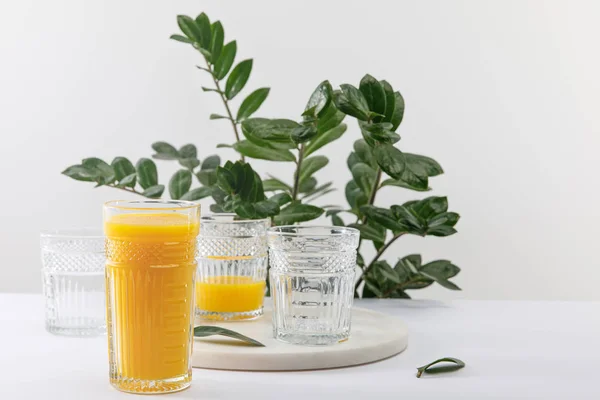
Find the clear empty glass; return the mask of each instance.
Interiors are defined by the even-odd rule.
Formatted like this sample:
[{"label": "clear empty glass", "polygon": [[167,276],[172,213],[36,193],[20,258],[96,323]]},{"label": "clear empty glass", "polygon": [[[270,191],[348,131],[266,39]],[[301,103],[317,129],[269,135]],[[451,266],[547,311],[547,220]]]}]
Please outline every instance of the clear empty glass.
[{"label": "clear empty glass", "polygon": [[320,226],[282,226],[269,229],[268,234],[271,294],[273,298],[273,322],[274,338],[289,343],[304,345],[329,345],[346,340],[350,334],[356,260],[356,251],[359,240],[359,231],[353,228]]},{"label": "clear empty glass", "polygon": [[40,242],[41,246],[43,288],[45,299],[46,328],[50,333],[72,336],[89,336],[102,334],[106,333],[104,275],[105,268],[104,237],[100,230],[80,229],[79,230],[47,231],[42,233]]},{"label": "clear empty glass", "polygon": [[268,262],[267,254],[266,231],[270,224],[269,219],[251,220],[241,219],[234,214],[222,214],[207,215],[201,219],[201,227],[198,242],[198,277],[196,285],[196,314],[204,319],[219,320],[237,320],[252,319],[262,315]]}]

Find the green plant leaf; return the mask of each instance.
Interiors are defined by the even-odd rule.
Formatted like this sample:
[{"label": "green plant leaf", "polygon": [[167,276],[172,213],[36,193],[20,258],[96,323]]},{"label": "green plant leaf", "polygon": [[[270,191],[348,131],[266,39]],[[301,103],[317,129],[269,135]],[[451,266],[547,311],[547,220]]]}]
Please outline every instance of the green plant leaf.
[{"label": "green plant leaf", "polygon": [[360,122],[359,125],[362,134],[365,139],[370,146],[374,146],[378,143],[382,143],[393,144],[399,141],[400,137],[398,134],[391,130],[392,126],[390,123],[383,122],[377,123],[368,123]]},{"label": "green plant leaf", "polygon": [[131,174],[124,177],[123,179],[119,180],[119,182],[117,186],[121,188],[125,187],[129,187],[134,188],[136,183],[137,178],[137,174],[135,172]]},{"label": "green plant leaf", "polygon": [[206,158],[202,163],[202,165],[201,169],[204,170],[216,169],[220,165],[221,161],[219,156],[217,155],[211,155]]},{"label": "green plant leaf", "polygon": [[299,193],[303,193],[304,194],[312,192],[317,186],[317,182],[316,178],[312,177],[310,177],[300,183],[298,189]]},{"label": "green plant leaf", "polygon": [[444,172],[441,166],[433,159],[425,156],[408,153],[403,153],[407,167],[417,176],[426,176],[431,177],[440,175]]},{"label": "green plant leaf", "polygon": [[86,168],[81,165],[72,165],[65,169],[62,174],[79,181],[93,182],[96,176],[93,170]]},{"label": "green plant leaf", "polygon": [[323,214],[324,210],[321,208],[311,205],[306,204],[302,204],[298,202],[292,202],[280,211],[279,215],[275,216],[275,220],[278,225],[287,224],[292,224],[298,222],[303,222],[312,220],[317,218]]},{"label": "green plant leaf", "polygon": [[179,149],[178,153],[179,157],[184,158],[196,158],[197,156],[197,150],[195,145],[191,144],[186,144]]},{"label": "green plant leaf", "polygon": [[276,178],[272,177],[269,179],[267,179],[263,181],[263,186],[265,191],[273,191],[280,190],[288,192],[291,192],[292,190],[291,186],[290,186],[284,182]]},{"label": "green plant leaf", "polygon": [[404,225],[397,221],[396,217],[393,212],[387,209],[381,208],[375,206],[369,205],[365,205],[360,207],[360,211],[365,215],[371,220],[382,226],[395,232],[404,232],[408,229]]},{"label": "green plant leaf", "polygon": [[[361,79],[359,87],[360,92],[362,93],[368,105],[369,110],[378,114],[385,115],[386,109],[386,95],[382,84],[369,74],[367,74]],[[374,122],[378,122],[383,118],[381,117],[374,118]]]},{"label": "green plant leaf", "polygon": [[402,282],[399,276],[395,270],[385,261],[378,261],[372,266],[377,269],[378,269],[380,274],[386,279],[396,284],[400,284]]},{"label": "green plant leaf", "polygon": [[352,167],[351,172],[354,180],[362,192],[366,194],[370,194],[376,179],[377,172],[366,164],[364,163],[357,163]]},{"label": "green plant leaf", "polygon": [[92,157],[90,158],[82,159],[82,166],[91,171],[92,171],[95,176],[94,180],[99,184],[97,185],[103,185],[113,183],[115,180],[115,172],[112,166],[111,166],[104,161],[98,158]]},{"label": "green plant leaf", "polygon": [[211,47],[211,42],[212,36],[211,29],[211,25],[210,21],[208,17],[205,13],[201,13],[196,17],[195,21],[200,33],[200,44],[203,49],[210,51]]},{"label": "green plant leaf", "polygon": [[222,49],[221,54],[218,59],[214,63],[214,71],[213,73],[216,79],[220,81],[225,78],[232,66],[236,55],[237,49],[237,45],[235,40],[225,45]]},{"label": "green plant leaf", "polygon": [[232,99],[243,89],[247,82],[252,69],[253,61],[252,59],[248,59],[242,61],[238,64],[234,68],[228,78],[226,83],[225,92],[227,99]]},{"label": "green plant leaf", "polygon": [[209,119],[212,120],[225,119],[229,119],[229,117],[217,114],[210,114]]},{"label": "green plant leaf", "polygon": [[289,150],[281,149],[277,150],[268,148],[262,148],[254,144],[247,140],[243,140],[238,142],[233,145],[233,148],[245,156],[252,158],[268,160],[273,161],[287,161],[292,162],[296,159],[294,155]]},{"label": "green plant leaf", "polygon": [[375,146],[373,150],[374,157],[377,163],[382,170],[395,179],[400,179],[405,167],[405,162],[403,153],[392,145],[390,144],[383,144]]},{"label": "green plant leaf", "polygon": [[240,106],[236,118],[237,122],[241,122],[249,117],[255,112],[256,112],[268,96],[270,89],[268,88],[259,88],[246,97]]},{"label": "green plant leaf", "polygon": [[170,36],[170,39],[181,42],[189,44],[192,44],[193,42],[193,41],[186,37],[181,35],[175,34],[174,34]]},{"label": "green plant leaf", "polygon": [[173,175],[169,182],[169,190],[171,198],[176,200],[181,198],[184,194],[188,192],[191,186],[192,180],[192,175],[190,170],[180,169]]},{"label": "green plant leaf", "polygon": [[386,103],[385,111],[384,116],[381,120],[381,122],[389,122],[391,123],[393,115],[395,111],[396,99],[392,86],[386,81],[382,80],[380,82],[382,86],[385,93]]},{"label": "green plant leaf", "polygon": [[155,158],[165,160],[177,160],[180,156],[178,150],[173,146],[168,143],[164,142],[156,142],[152,144],[152,148],[157,152],[152,156]]},{"label": "green plant leaf", "polygon": [[302,163],[300,171],[299,183],[303,183],[315,173],[326,166],[329,162],[329,159],[325,156],[314,156],[305,159]]},{"label": "green plant leaf", "polygon": [[429,191],[432,189],[429,187],[425,188],[412,186],[409,184],[400,180],[390,179],[386,179],[381,183],[381,187],[389,186],[393,186],[400,187],[417,191],[422,192]]},{"label": "green plant leaf", "polygon": [[249,344],[253,346],[262,347],[266,346],[256,340],[249,337],[228,329],[222,328],[215,326],[198,326],[194,328],[194,337],[204,337],[216,335],[224,336],[239,340]]},{"label": "green plant leaf", "polygon": [[404,112],[405,106],[404,100],[402,96],[399,92],[394,92],[395,102],[395,109],[390,122],[392,123],[392,130],[395,131],[398,127],[402,121]]},{"label": "green plant leaf", "polygon": [[447,260],[436,260],[423,265],[419,268],[419,272],[424,272],[431,276],[435,276],[442,279],[449,279],[455,276],[460,272],[460,268]]},{"label": "green plant leaf", "polygon": [[346,115],[338,110],[336,106],[334,101],[331,101],[328,106],[324,108],[320,114],[317,119],[317,129],[319,134],[324,133],[336,127],[341,124],[344,119]]},{"label": "green plant leaf", "polygon": [[137,179],[139,184],[143,189],[147,189],[158,184],[158,177],[156,165],[151,159],[145,158],[141,158],[136,164]]},{"label": "green plant leaf", "polygon": [[359,230],[363,240],[369,240],[375,242],[385,242],[385,229],[381,229],[378,227],[368,223],[366,224],[349,224],[348,226]]},{"label": "green plant leaf", "polygon": [[374,294],[375,296],[373,297],[383,297],[383,293],[381,291],[376,285],[374,282],[367,280],[365,280],[365,288],[368,288],[370,292]]},{"label": "green plant leaf", "polygon": [[112,168],[113,168],[116,181],[121,182],[125,177],[135,173],[135,168],[129,159],[122,157],[115,157],[111,163]]},{"label": "green plant leaf", "polygon": [[313,124],[309,124],[305,125],[301,125],[293,129],[290,136],[294,143],[298,144],[307,142],[317,135],[317,127]]},{"label": "green plant leaf", "polygon": [[[328,191],[330,187],[331,185],[332,187],[333,181],[332,183],[331,181],[324,184],[314,188],[314,189],[310,191],[305,194],[305,197],[312,196],[316,194],[317,194]],[[332,189],[330,190],[334,190],[336,189]]]},{"label": "green plant leaf", "polygon": [[327,144],[332,142],[340,138],[344,134],[347,129],[347,124],[340,124],[323,133],[318,133],[316,137],[312,138],[309,143],[305,146],[304,155],[308,156]]},{"label": "green plant leaf", "polygon": [[253,204],[255,209],[256,217],[254,218],[265,218],[277,215],[280,211],[280,205],[275,202],[268,200],[262,200],[264,201],[257,202]]},{"label": "green plant leaf", "polygon": [[348,157],[347,160],[347,166],[350,171],[354,165],[362,162],[358,156],[355,152],[351,152]]},{"label": "green plant leaf", "polygon": [[201,32],[199,28],[194,20],[188,16],[182,15],[177,15],[177,22],[181,30],[191,41],[201,44],[202,41],[201,36]]},{"label": "green plant leaf", "polygon": [[280,119],[250,118],[242,122],[242,131],[245,137],[251,142],[258,146],[263,147],[281,149],[285,149],[296,148],[296,144],[291,141],[291,134],[294,129],[300,125],[294,121],[285,119]]},{"label": "green plant leaf", "polygon": [[205,186],[210,186],[214,185],[217,181],[216,169],[202,169],[196,173],[196,176],[200,183]]},{"label": "green plant leaf", "polygon": [[164,191],[165,187],[164,185],[154,185],[145,189],[142,195],[148,198],[153,198],[153,199],[161,197]]},{"label": "green plant leaf", "polygon": [[211,30],[212,34],[210,48],[213,64],[220,56],[223,47],[224,41],[224,30],[222,25],[220,21],[215,21],[211,26]]},{"label": "green plant leaf", "polygon": [[268,199],[269,201],[277,204],[281,207],[291,202],[292,200],[291,196],[287,193],[283,192],[284,193],[279,193],[274,195]]},{"label": "green plant leaf", "polygon": [[184,167],[189,169],[190,171],[200,165],[200,161],[198,159],[194,158],[180,158],[179,160],[179,164]]},{"label": "green plant leaf", "polygon": [[345,226],[345,224],[341,217],[336,214],[332,214],[334,215],[331,215],[332,225],[337,226]]},{"label": "green plant leaf", "polygon": [[180,197],[180,200],[191,201],[195,201],[200,200],[207,197],[210,197],[212,193],[212,189],[209,187],[203,186],[205,187],[201,187],[193,189],[189,191]]},{"label": "green plant leaf", "polygon": [[367,196],[358,186],[354,180],[350,180],[347,184],[345,188],[345,196],[348,203],[352,209],[358,211],[360,207],[368,202]]},{"label": "green plant leaf", "polygon": [[[417,372],[416,377],[419,378],[421,377],[423,373],[431,374],[438,373],[450,372],[458,370],[466,366],[463,361],[456,358],[449,357],[445,357],[434,361],[423,366],[417,368]],[[440,363],[450,363],[453,365],[450,365],[432,368],[430,367]]]},{"label": "green plant leaf", "polygon": [[307,104],[305,108],[305,113],[310,111],[307,116],[317,117],[323,114],[325,109],[328,107],[332,100],[333,94],[333,90],[330,82],[326,80],[319,84],[311,95]]},{"label": "green plant leaf", "polygon": [[371,148],[364,139],[360,139],[355,141],[353,147],[356,154],[361,161],[366,164],[370,166],[371,168],[376,169],[377,167],[377,163],[373,155],[373,152]]},{"label": "green plant leaf", "polygon": [[336,107],[342,112],[363,121],[367,121],[370,117],[369,108],[365,98],[359,90],[353,86],[348,84],[341,84],[341,92],[334,93],[334,99]]}]

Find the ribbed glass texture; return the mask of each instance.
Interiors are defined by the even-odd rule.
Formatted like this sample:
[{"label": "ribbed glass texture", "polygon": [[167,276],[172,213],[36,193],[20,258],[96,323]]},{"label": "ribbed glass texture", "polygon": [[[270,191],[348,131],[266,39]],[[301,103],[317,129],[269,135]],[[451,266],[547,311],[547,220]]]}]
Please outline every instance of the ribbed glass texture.
[{"label": "ribbed glass texture", "polygon": [[42,277],[45,299],[45,309],[46,313],[45,324],[48,331],[55,334],[73,336],[92,336],[106,333],[104,278],[105,261],[104,250],[104,238],[101,232],[97,231],[81,229],[68,231],[49,231],[41,234]]},{"label": "ribbed glass texture", "polygon": [[304,345],[328,345],[347,340],[350,334],[354,283],[356,263],[356,253],[359,237],[358,231],[352,228],[334,227],[283,226],[271,228],[268,233],[271,293],[273,298],[273,322],[274,338],[289,343]]},{"label": "ribbed glass texture", "polygon": [[134,393],[162,393],[178,391],[189,387],[192,378],[191,357],[193,343],[194,287],[197,265],[195,260],[196,242],[199,226],[199,207],[196,203],[180,202],[109,202],[105,207],[107,312],[108,318],[109,366],[110,382],[119,390]]},{"label": "ribbed glass texture", "polygon": [[198,277],[196,285],[196,315],[204,319],[225,321],[251,319],[261,316],[263,312],[263,304],[266,282],[266,274],[268,263],[267,254],[266,231],[270,224],[269,219],[255,220],[243,220],[232,214],[215,214],[201,218],[200,234],[198,240]]}]

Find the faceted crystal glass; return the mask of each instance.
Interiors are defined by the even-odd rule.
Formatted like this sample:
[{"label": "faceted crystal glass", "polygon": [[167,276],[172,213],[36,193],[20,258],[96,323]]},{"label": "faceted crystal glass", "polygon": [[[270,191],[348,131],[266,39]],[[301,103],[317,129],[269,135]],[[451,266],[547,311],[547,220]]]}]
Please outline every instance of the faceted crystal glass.
[{"label": "faceted crystal glass", "polygon": [[359,232],[354,228],[319,226],[280,226],[269,229],[268,234],[270,273],[270,286],[273,299],[273,329],[275,338],[288,343],[304,345],[329,345],[347,340],[350,334],[356,260],[356,251],[359,240]]},{"label": "faceted crystal glass", "polygon": [[269,219],[251,220],[241,219],[234,214],[223,214],[208,215],[201,219],[201,228],[198,240],[198,276],[196,286],[196,315],[203,319],[225,321],[251,319],[262,316],[268,263],[267,258],[266,230],[270,225]]},{"label": "faceted crystal glass", "polygon": [[106,279],[110,382],[119,390],[134,393],[162,393],[178,391],[189,387],[192,378],[191,357],[193,342],[194,300],[194,288],[197,264],[195,260],[197,235],[199,231],[200,207],[197,203],[178,201],[115,201],[104,204],[104,226],[106,238]]},{"label": "faceted crystal glass", "polygon": [[85,229],[78,230],[48,231],[42,233],[40,242],[41,246],[43,288],[45,299],[46,320],[45,324],[48,331],[55,334],[73,336],[92,336],[106,333],[104,277],[105,264],[104,245],[104,237],[101,231]]}]

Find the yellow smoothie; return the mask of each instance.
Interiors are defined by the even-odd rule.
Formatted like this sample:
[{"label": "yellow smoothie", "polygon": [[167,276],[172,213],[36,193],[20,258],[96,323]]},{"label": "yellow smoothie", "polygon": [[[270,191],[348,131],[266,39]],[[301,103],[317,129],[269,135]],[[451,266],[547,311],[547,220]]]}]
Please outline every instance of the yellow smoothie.
[{"label": "yellow smoothie", "polygon": [[129,380],[157,381],[187,375],[191,380],[190,357],[192,344],[194,283],[196,270],[195,254],[199,223],[190,221],[189,216],[173,213],[140,214],[131,213],[111,216],[105,223],[105,233],[107,240],[106,286],[109,335],[113,335],[109,348],[111,365],[111,380],[122,386]]}]

